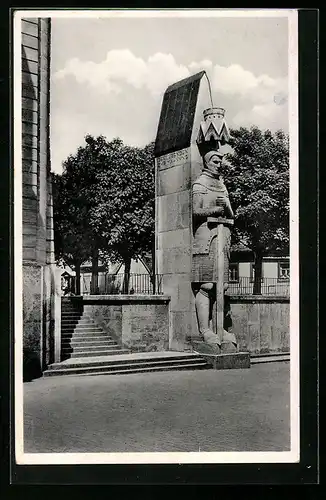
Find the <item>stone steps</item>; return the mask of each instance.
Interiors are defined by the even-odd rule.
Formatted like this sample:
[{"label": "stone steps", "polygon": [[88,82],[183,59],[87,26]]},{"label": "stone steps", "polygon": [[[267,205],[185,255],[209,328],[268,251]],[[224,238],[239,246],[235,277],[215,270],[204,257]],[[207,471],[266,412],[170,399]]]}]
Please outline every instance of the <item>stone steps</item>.
[{"label": "stone steps", "polygon": [[[78,344],[68,345],[68,344],[63,347],[63,352],[67,353],[68,352],[78,352],[87,353],[91,356],[94,356],[98,354],[93,354],[93,351],[97,353],[101,351],[106,351],[121,350],[121,348],[118,344],[114,343],[111,344],[105,345],[100,344],[90,345],[82,345]],[[124,350],[124,351],[129,353],[129,351],[125,349]]]},{"label": "stone steps", "polygon": [[98,351],[91,351],[87,350],[83,351],[75,351],[75,350],[67,352],[63,352],[65,358],[68,354],[69,355],[69,359],[78,358],[88,358],[96,356],[96,357],[100,357],[113,355],[117,355],[117,354],[121,355],[129,353],[130,352],[126,349],[119,348],[119,346],[115,346],[110,349],[105,349],[101,348],[100,347]]},{"label": "stone steps", "polygon": [[87,326],[77,324],[75,327],[75,331],[80,331],[84,332],[91,331],[103,331],[103,329],[102,328],[95,325],[96,324],[91,325],[87,325]]},{"label": "stone steps", "polygon": [[98,341],[100,342],[104,340],[113,340],[111,336],[108,336],[103,333],[94,335],[92,334],[87,333],[83,334],[76,334],[72,335],[71,333],[64,333],[61,338],[63,342],[80,341],[82,342],[87,341]]},{"label": "stone steps", "polygon": [[78,353],[78,352],[89,355],[90,356],[94,356],[94,352],[98,353],[103,351],[110,351],[120,349],[118,345],[117,344],[105,345],[100,344],[92,345],[85,345],[75,344],[73,345],[69,345],[65,346],[62,348],[62,352],[66,354],[69,353]]},{"label": "stone steps", "polygon": [[61,314],[65,319],[68,319],[75,316],[82,316],[83,314],[83,312],[82,311],[78,311],[74,310],[76,311],[62,311]]},{"label": "stone steps", "polygon": [[44,372],[44,376],[80,375],[113,374],[122,374],[159,371],[193,369],[206,369],[210,367],[203,358],[193,354],[189,354],[164,352],[161,353],[120,354],[104,360],[93,358],[83,360],[77,358],[54,364],[49,366],[47,371]]},{"label": "stone steps", "polygon": [[61,359],[68,361],[69,359],[100,358],[113,355],[130,353],[127,349],[122,348],[113,340],[111,336],[106,335],[102,328],[96,325],[89,316],[83,314],[83,310],[78,310],[71,306],[67,307],[66,303],[62,311],[61,324]]},{"label": "stone steps", "polygon": [[189,370],[208,369],[209,367],[200,363],[172,365],[148,367],[144,364],[144,366],[140,367],[134,367],[126,369],[112,369],[112,368],[107,371],[97,371],[91,372],[88,370],[83,371],[85,372],[79,371],[78,373],[74,372],[68,373],[66,371],[63,373],[52,373],[50,374],[45,372],[43,376],[72,375],[86,376],[95,375],[111,375],[124,374],[139,373],[152,372],[173,371]]},{"label": "stone steps", "polygon": [[71,320],[71,318],[77,317],[80,319],[77,321],[81,322],[85,322],[92,323],[92,321],[89,317],[82,314],[79,315],[75,314],[76,315],[72,315],[62,316],[62,321],[65,322],[70,322]]},{"label": "stone steps", "polygon": [[64,341],[64,346],[70,345],[76,347],[86,347],[99,346],[103,345],[104,346],[117,345],[117,344],[114,340],[108,339],[106,339],[103,335],[103,337],[99,339],[91,337],[89,338],[91,339],[84,339],[80,340],[75,338],[75,336],[71,339],[73,340],[67,339],[63,339]]},{"label": "stone steps", "polygon": [[286,362],[290,361],[290,353],[267,353],[269,354],[259,355],[251,355],[250,359],[250,363],[253,364],[265,363],[274,362],[282,362],[282,361]]},{"label": "stone steps", "polygon": [[66,316],[62,315],[61,318],[61,323],[65,324],[74,323],[78,323],[78,322],[82,316],[80,315],[74,315]]},{"label": "stone steps", "polygon": [[95,334],[104,333],[102,329],[98,327],[95,326],[86,328],[82,328],[75,326],[77,327],[72,327],[61,329],[61,333],[65,333],[67,334],[72,333],[81,334],[85,333],[86,334],[94,333]]}]

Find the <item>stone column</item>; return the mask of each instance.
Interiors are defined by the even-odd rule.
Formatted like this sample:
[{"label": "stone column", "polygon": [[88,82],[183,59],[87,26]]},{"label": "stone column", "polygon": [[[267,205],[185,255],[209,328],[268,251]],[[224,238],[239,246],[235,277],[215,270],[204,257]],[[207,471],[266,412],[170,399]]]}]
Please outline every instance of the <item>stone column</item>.
[{"label": "stone column", "polygon": [[191,278],[191,216],[190,205],[191,199],[190,192],[191,178],[190,155],[189,147],[177,152],[170,153],[157,159],[157,214],[156,231],[157,235],[156,244],[156,272],[163,275],[162,285],[164,294],[171,296],[170,309],[169,340],[169,349],[184,351],[186,339],[191,333],[191,323],[189,319],[192,308],[192,298],[191,289],[189,285]]}]

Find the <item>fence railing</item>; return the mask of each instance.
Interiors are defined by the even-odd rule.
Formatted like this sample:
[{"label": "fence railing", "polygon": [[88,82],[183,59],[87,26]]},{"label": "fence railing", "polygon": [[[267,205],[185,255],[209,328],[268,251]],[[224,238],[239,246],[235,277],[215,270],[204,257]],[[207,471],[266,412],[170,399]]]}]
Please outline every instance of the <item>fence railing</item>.
[{"label": "fence railing", "polygon": [[[145,274],[130,274],[129,283],[127,289],[124,282],[125,274],[106,274],[100,281],[97,293],[106,295],[123,294],[135,294],[160,295],[164,293],[163,288],[163,274],[158,274],[153,275]],[[290,283],[288,279],[268,278],[262,278],[261,281],[260,291],[261,295],[288,296],[289,294]],[[241,277],[236,281],[229,281],[227,295],[253,295],[254,287],[253,279],[249,277]],[[86,295],[90,294],[90,284],[87,285],[84,278],[82,294]]]},{"label": "fence railing", "polygon": [[[262,278],[260,286],[260,295],[273,295],[288,296],[289,294],[290,283],[288,279],[270,278]],[[240,277],[237,281],[233,281],[229,282],[228,287],[227,294],[245,295],[253,295],[254,287],[254,283],[252,278],[248,277]]]},{"label": "fence railing", "polygon": [[105,294],[145,294],[149,295],[162,294],[162,275],[160,274],[151,275],[147,274],[129,274],[129,284],[126,286],[124,274],[118,274],[114,275],[106,273],[104,286]]},{"label": "fence railing", "polygon": [[[105,274],[104,279],[103,278],[99,284],[97,293],[107,295],[128,294],[163,295],[162,286],[162,275],[160,274],[151,275],[147,274],[130,274],[128,283],[127,284],[125,274]],[[87,296],[90,292],[90,287],[84,286],[83,294]]]}]

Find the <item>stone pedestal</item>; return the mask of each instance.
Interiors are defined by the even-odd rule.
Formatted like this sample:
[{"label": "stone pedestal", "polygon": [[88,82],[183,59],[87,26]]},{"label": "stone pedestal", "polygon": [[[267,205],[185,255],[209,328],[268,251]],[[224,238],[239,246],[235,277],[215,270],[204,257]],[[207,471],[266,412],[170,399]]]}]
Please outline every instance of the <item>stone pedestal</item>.
[{"label": "stone pedestal", "polygon": [[200,353],[213,368],[217,370],[230,369],[241,369],[250,368],[250,356],[249,352],[237,352],[239,353],[215,354],[206,354]]}]

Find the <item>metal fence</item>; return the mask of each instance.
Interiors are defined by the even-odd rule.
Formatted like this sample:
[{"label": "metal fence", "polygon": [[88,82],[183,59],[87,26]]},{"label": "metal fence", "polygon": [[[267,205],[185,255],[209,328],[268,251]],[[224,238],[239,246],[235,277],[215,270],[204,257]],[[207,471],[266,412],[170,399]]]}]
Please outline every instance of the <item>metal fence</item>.
[{"label": "metal fence", "polygon": [[125,274],[105,274],[104,289],[102,293],[109,295],[118,294],[136,294],[157,295],[163,294],[162,285],[162,275],[160,274],[151,275],[147,274],[130,274],[128,286],[124,282],[125,278]]},{"label": "metal fence", "polygon": [[[282,280],[278,278],[261,278],[261,284],[260,291],[261,295],[288,296],[289,294],[290,283],[289,280],[285,279]],[[234,294],[237,295],[253,295],[254,283],[252,278],[248,277],[240,277],[237,281],[233,281],[229,282],[228,287],[227,293],[230,295]]]},{"label": "metal fence", "polygon": [[[106,274],[98,289],[97,294],[105,295],[126,294],[134,294],[159,295],[163,294],[163,274],[158,274],[153,275],[145,274],[130,274],[129,283],[127,289],[124,283],[125,274]],[[276,296],[289,296],[290,281],[286,279],[270,278],[262,278],[260,291],[261,295]],[[248,277],[241,277],[236,281],[230,281],[228,284],[227,295],[253,295],[254,283],[252,278]],[[87,286],[84,279],[83,294],[86,295],[90,294],[90,286]]]}]

